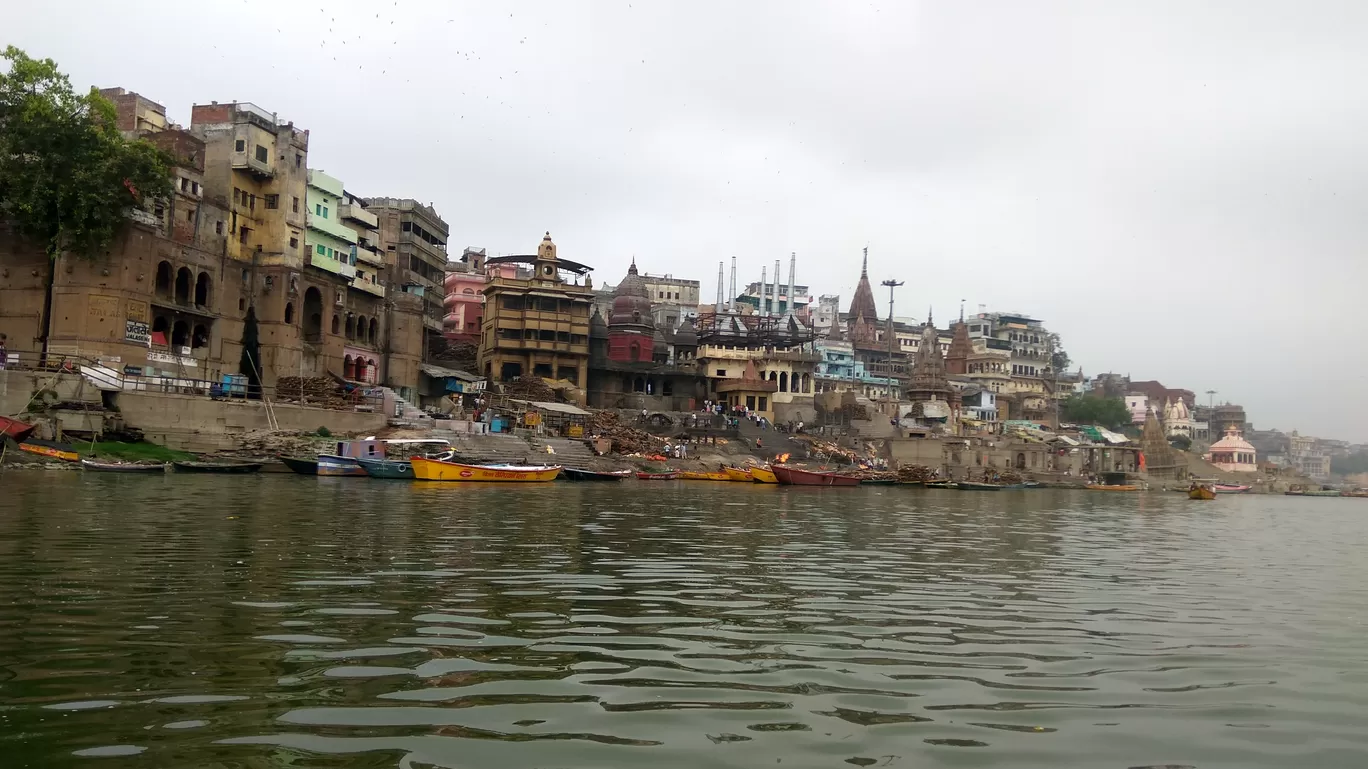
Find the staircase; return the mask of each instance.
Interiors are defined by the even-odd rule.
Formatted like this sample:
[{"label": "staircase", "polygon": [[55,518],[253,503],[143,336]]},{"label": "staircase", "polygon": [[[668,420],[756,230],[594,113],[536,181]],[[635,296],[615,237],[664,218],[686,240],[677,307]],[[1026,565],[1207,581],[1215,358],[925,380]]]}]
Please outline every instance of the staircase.
[{"label": "staircase", "polygon": [[383,388],[394,397],[395,409],[395,415],[389,418],[390,423],[422,429],[431,429],[435,421],[420,409],[414,406],[388,388]]},{"label": "staircase", "polygon": [[[551,438],[547,439],[535,438],[530,440],[511,435],[495,434],[475,435],[448,431],[434,430],[432,436],[445,438],[451,442],[459,460],[488,464],[508,463],[513,464],[557,464],[578,467],[588,466],[595,457],[591,449],[582,442],[572,440]],[[549,446],[554,453],[546,451]]]}]

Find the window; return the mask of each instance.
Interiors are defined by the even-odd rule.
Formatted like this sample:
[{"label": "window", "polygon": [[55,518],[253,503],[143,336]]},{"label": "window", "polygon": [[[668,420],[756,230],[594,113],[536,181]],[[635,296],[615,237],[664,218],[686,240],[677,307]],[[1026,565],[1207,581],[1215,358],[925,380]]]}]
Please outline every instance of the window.
[{"label": "window", "polygon": [[290,244],[290,248],[293,250],[298,248],[298,238],[292,237],[289,242]]},{"label": "window", "polygon": [[294,320],[294,308],[292,303],[287,303],[284,312],[284,322],[288,324],[292,324]]},{"label": "window", "polygon": [[188,187],[188,179],[182,177],[180,180],[180,188],[182,192],[187,191]]},{"label": "window", "polygon": [[223,235],[223,221],[217,221],[215,229],[217,235]]},{"label": "window", "polygon": [[196,210],[192,209],[187,211],[187,221],[193,222],[195,218],[195,211]]},{"label": "window", "polygon": [[412,230],[412,226],[411,222],[404,221],[406,222],[401,222],[401,231],[405,232],[409,232]]},{"label": "window", "polygon": [[241,139],[237,139],[235,142],[235,152],[245,152],[245,140]]},{"label": "window", "polygon": [[258,162],[267,163],[269,160],[269,154],[266,147],[258,144],[255,148],[255,157]]},{"label": "window", "polygon": [[200,194],[200,185],[196,182],[192,182],[191,185],[192,189],[192,193],[196,195]]},{"label": "window", "polygon": [[727,373],[725,369],[717,369],[714,374],[718,377],[726,377]]},{"label": "window", "polygon": [[326,255],[330,258],[335,258],[335,253],[333,248],[329,247],[326,250]]},{"label": "window", "polygon": [[326,206],[322,208],[322,214],[321,214],[323,218],[328,218],[329,212],[328,213],[328,208]]},{"label": "window", "polygon": [[321,204],[316,204],[315,209],[315,214],[319,216],[323,215],[322,214],[322,208]]},{"label": "window", "polygon": [[296,196],[292,196],[292,209],[294,213],[299,213],[299,198]]},{"label": "window", "polygon": [[263,197],[266,209],[277,209],[279,201],[279,194],[268,194]]},{"label": "window", "polygon": [[248,196],[249,211],[254,211],[256,199],[256,195],[252,194]]},{"label": "window", "polygon": [[322,255],[326,255],[326,249],[324,245],[320,244],[316,245],[317,254]]},{"label": "window", "polygon": [[302,154],[296,153],[295,157],[296,169],[300,168],[302,165]]}]

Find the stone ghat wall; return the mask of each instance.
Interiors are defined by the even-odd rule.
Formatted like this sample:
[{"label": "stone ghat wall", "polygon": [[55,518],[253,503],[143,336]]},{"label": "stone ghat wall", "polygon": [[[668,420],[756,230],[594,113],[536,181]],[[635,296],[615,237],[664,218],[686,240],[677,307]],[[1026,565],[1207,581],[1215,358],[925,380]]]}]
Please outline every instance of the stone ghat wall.
[{"label": "stone ghat wall", "polygon": [[[127,425],[142,430],[147,440],[185,451],[205,452],[235,448],[238,436],[246,432],[272,429],[262,402],[218,401],[199,396],[130,392],[120,392],[114,399]],[[386,426],[387,419],[384,414],[323,409],[286,404],[273,404],[272,409],[282,431],[312,432],[323,426],[337,436],[359,433],[375,433]]]}]

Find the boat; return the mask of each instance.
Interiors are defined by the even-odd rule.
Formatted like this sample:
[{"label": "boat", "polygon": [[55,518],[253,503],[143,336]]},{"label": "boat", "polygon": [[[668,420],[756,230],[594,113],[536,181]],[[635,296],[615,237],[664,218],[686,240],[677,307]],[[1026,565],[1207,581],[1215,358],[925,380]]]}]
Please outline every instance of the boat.
[{"label": "boat", "polygon": [[923,486],[927,488],[958,488],[958,483],[950,480],[929,480],[922,483]]},{"label": "boat", "polygon": [[1188,491],[1189,498],[1195,500],[1214,500],[1217,492],[1210,486],[1202,484],[1193,484]]},{"label": "boat", "polygon": [[746,469],[731,467],[724,467],[722,471],[726,474],[729,481],[750,483],[754,481],[750,471]]},{"label": "boat", "polygon": [[998,491],[1005,488],[1002,484],[986,483],[979,482],[961,481],[956,485],[960,490],[983,491]]},{"label": "boat", "polygon": [[279,459],[285,466],[294,472],[303,475],[318,475],[318,458],[280,456]]},{"label": "boat", "polygon": [[81,459],[80,463],[85,470],[97,472],[136,473],[164,473],[166,469],[166,463],[149,464],[145,463],[121,462],[103,462],[87,459]]},{"label": "boat", "polygon": [[368,473],[358,463],[358,459],[354,457],[349,457],[330,454],[319,454],[317,460],[317,476],[366,477]]},{"label": "boat", "polygon": [[1217,494],[1228,494],[1245,493],[1250,491],[1251,486],[1247,485],[1221,484],[1214,484],[1211,489]]},{"label": "boat", "polygon": [[80,458],[74,447],[63,443],[34,439],[30,439],[18,444],[19,449],[26,452],[76,463]]},{"label": "boat", "polygon": [[177,461],[172,463],[178,472],[234,474],[258,473],[264,465],[258,462],[211,462],[189,461]]},{"label": "boat", "polygon": [[623,470],[607,472],[601,472],[578,468],[563,467],[560,478],[571,481],[619,481],[632,475],[630,470]]},{"label": "boat", "polygon": [[900,482],[896,479],[879,478],[875,479],[864,479],[861,481],[861,485],[870,486],[896,485]]},{"label": "boat", "polygon": [[640,471],[636,473],[637,480],[674,480],[678,479],[680,474],[678,471],[656,472],[648,472]]},{"label": "boat", "polygon": [[355,461],[366,475],[373,478],[413,480],[415,478],[410,460],[356,458]]},{"label": "boat", "polygon": [[1133,484],[1088,484],[1084,487],[1090,490],[1127,492],[1140,490],[1140,486]]},{"label": "boat", "polygon": [[3,438],[8,438],[21,445],[35,430],[37,426],[8,417],[0,416],[0,443],[3,443]]},{"label": "boat", "polygon": [[726,482],[732,480],[726,472],[720,471],[714,472],[680,471],[677,476],[681,480],[706,481],[715,481]]},{"label": "boat", "polygon": [[1339,490],[1331,489],[1315,489],[1311,490],[1306,490],[1302,492],[1301,496],[1326,497],[1337,497],[1341,496],[1341,492]]},{"label": "boat", "polygon": [[857,486],[861,483],[860,478],[828,472],[819,472],[804,470],[783,465],[773,465],[772,469],[780,484],[786,485],[846,487]]},{"label": "boat", "polygon": [[1359,498],[1368,498],[1368,489],[1357,489],[1350,491],[1342,491],[1340,496],[1344,497]]},{"label": "boat", "polygon": [[755,467],[748,468],[752,479],[755,483],[768,484],[778,484],[779,480],[773,471],[767,467]]},{"label": "boat", "polygon": [[510,465],[494,466],[474,465],[429,459],[420,457],[414,457],[410,460],[416,480],[462,482],[549,482],[554,480],[562,471],[561,466],[520,466]]}]

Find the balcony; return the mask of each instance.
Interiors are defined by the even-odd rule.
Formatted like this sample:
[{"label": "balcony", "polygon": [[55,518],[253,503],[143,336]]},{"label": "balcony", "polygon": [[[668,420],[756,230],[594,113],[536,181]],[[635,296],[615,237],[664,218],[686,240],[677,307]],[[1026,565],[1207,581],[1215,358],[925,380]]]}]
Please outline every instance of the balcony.
[{"label": "balcony", "polygon": [[315,254],[310,254],[309,265],[320,270],[350,278],[354,278],[355,274],[355,267],[349,264],[345,264],[339,260]]},{"label": "balcony", "polygon": [[351,220],[370,230],[378,229],[378,217],[374,214],[366,210],[359,205],[351,204],[339,205],[339,216],[343,219]]},{"label": "balcony", "polygon": [[362,262],[378,267],[384,267],[386,263],[384,254],[378,251],[373,249],[373,244],[370,244],[366,238],[358,238],[357,259]]},{"label": "balcony", "polygon": [[251,152],[233,152],[232,167],[236,170],[244,170],[260,178],[268,179],[274,176],[274,170],[268,154],[264,161]]},{"label": "balcony", "polygon": [[411,231],[399,233],[399,243],[414,244],[419,246],[420,253],[431,255],[438,259],[443,267],[446,261],[446,250],[445,245],[440,245],[431,243]]},{"label": "balcony", "polygon": [[352,284],[350,288],[381,297],[385,296],[385,289],[384,285],[379,283],[363,280],[358,277]]},{"label": "balcony", "polygon": [[318,231],[349,244],[354,244],[358,241],[355,231],[341,224],[336,220],[315,215],[311,210],[306,217],[307,227]]}]

